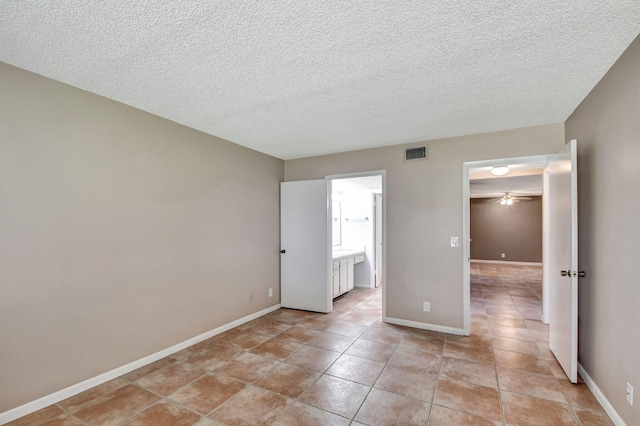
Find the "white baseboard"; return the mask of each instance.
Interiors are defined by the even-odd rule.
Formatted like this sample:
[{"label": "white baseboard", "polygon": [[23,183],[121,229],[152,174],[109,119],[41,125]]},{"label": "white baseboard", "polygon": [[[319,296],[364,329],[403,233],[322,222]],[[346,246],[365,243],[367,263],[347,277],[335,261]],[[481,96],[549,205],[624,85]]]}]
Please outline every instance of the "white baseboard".
[{"label": "white baseboard", "polygon": [[456,328],[438,325],[413,321],[394,318],[388,317],[384,317],[383,321],[388,323],[421,329],[439,332],[450,334],[459,335],[465,335],[464,330],[460,328]]},{"label": "white baseboard", "polygon": [[616,426],[626,426],[626,424],[616,411],[602,392],[580,363],[578,363],[578,371],[587,386],[591,391],[598,401],[602,406],[609,417]]},{"label": "white baseboard", "polygon": [[513,261],[491,260],[484,260],[470,259],[470,262],[475,263],[488,263],[513,265],[534,266],[542,266],[542,262],[531,262]]},{"label": "white baseboard", "polygon": [[278,304],[226,324],[150,355],[86,380],[63,389],[2,413],[0,413],[0,425],[2,425],[73,396],[106,382],[152,363],[193,345],[274,311],[280,308],[280,304]]}]

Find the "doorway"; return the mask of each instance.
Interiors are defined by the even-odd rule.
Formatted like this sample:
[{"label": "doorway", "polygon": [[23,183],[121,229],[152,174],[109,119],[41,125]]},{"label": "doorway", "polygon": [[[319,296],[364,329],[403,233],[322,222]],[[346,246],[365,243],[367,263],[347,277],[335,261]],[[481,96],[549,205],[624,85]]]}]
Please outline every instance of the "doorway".
[{"label": "doorway", "polygon": [[331,280],[334,298],[340,297],[356,288],[375,289],[382,287],[382,310],[384,318],[385,292],[384,280],[385,272],[384,264],[385,254],[384,234],[385,230],[385,198],[384,194],[385,178],[384,170],[371,172],[327,176],[331,193],[331,228],[332,254],[330,262]]},{"label": "doorway", "polygon": [[[363,286],[374,287],[375,273],[371,273],[371,267],[374,263],[373,257],[374,243],[353,247],[354,242],[345,233],[345,228],[334,228],[332,214],[333,207],[332,192],[333,183],[355,179],[377,182],[375,191],[370,188],[369,200],[373,200],[374,191],[382,195],[382,218],[380,219],[382,231],[381,258],[382,271],[377,270],[384,284],[386,273],[386,240],[385,171],[368,172],[329,176],[315,180],[281,182],[281,215],[280,220],[281,242],[281,307],[327,313],[332,312],[335,278],[337,281],[338,293],[345,293],[354,288],[358,274],[355,267],[358,263],[362,263]],[[343,213],[337,209],[335,218],[344,226],[346,222],[364,225],[372,222],[374,213]],[[382,313],[385,320],[386,286],[382,285]],[[334,241],[341,252],[337,256],[333,253]],[[334,260],[339,260],[337,270],[333,270]],[[336,199],[336,207],[341,206]]]},{"label": "doorway", "polygon": [[[543,206],[542,221],[543,225],[542,232],[542,265],[545,261],[547,237],[545,239],[547,215],[545,210],[548,206],[547,193],[544,189],[546,177],[542,170],[546,168],[551,155],[535,156],[470,162],[463,164],[463,248],[464,252],[463,263],[464,330],[466,335],[471,334],[471,226],[470,211],[472,195],[483,195],[488,197],[490,203],[504,203],[505,208],[518,202],[530,193],[520,192],[521,188],[497,185],[500,178],[492,175],[491,171],[494,167],[508,165],[510,169],[509,177],[530,175],[535,172],[542,175],[542,189],[541,193]],[[545,269],[543,267],[542,310],[542,319],[545,323],[547,308]],[[476,188],[475,194],[471,193],[471,183],[473,179],[481,181],[480,189]],[[499,252],[499,257],[495,261],[500,262],[506,259],[506,253]],[[515,179],[508,183],[512,185],[517,185]],[[482,186],[486,187],[485,193],[483,194]]]},{"label": "doorway", "polygon": [[471,333],[470,270],[470,225],[469,214],[470,171],[475,168],[511,165],[521,165],[533,162],[549,162],[544,174],[543,211],[543,249],[542,300],[543,312],[540,324],[546,330],[549,353],[559,362],[553,365],[562,369],[572,383],[576,383],[578,378],[578,278],[586,275],[585,271],[578,271],[578,227],[577,190],[578,186],[577,171],[577,141],[573,138],[555,153],[544,156],[491,160],[463,164],[463,250],[463,279],[464,331],[467,336]]}]

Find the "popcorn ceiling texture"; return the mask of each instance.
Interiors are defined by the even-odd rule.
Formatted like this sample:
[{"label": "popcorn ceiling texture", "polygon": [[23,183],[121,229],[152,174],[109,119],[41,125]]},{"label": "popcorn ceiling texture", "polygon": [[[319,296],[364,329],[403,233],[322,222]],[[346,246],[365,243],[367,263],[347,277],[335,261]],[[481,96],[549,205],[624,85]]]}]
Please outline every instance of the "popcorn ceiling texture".
[{"label": "popcorn ceiling texture", "polygon": [[248,147],[284,159],[564,121],[568,117],[640,31],[640,0],[506,1],[317,1],[185,1],[5,0],[0,3],[0,60],[121,102]]}]

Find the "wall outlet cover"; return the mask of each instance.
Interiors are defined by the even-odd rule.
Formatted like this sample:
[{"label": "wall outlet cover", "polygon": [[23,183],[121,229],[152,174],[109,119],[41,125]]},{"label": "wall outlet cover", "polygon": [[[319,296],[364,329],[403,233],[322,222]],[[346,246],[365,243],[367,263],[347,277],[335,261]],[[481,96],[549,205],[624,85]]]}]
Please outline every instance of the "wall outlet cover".
[{"label": "wall outlet cover", "polygon": [[428,312],[430,312],[430,302],[424,301],[423,304],[423,311]]}]

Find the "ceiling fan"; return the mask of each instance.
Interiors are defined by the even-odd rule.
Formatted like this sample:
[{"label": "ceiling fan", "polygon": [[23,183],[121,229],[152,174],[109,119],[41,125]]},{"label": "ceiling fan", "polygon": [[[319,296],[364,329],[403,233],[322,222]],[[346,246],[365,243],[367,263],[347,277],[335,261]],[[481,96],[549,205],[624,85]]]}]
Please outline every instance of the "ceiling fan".
[{"label": "ceiling fan", "polygon": [[511,205],[515,202],[517,202],[525,200],[532,200],[532,198],[530,197],[515,196],[510,193],[506,192],[504,196],[495,201],[492,202],[496,203],[500,203],[502,205]]}]

